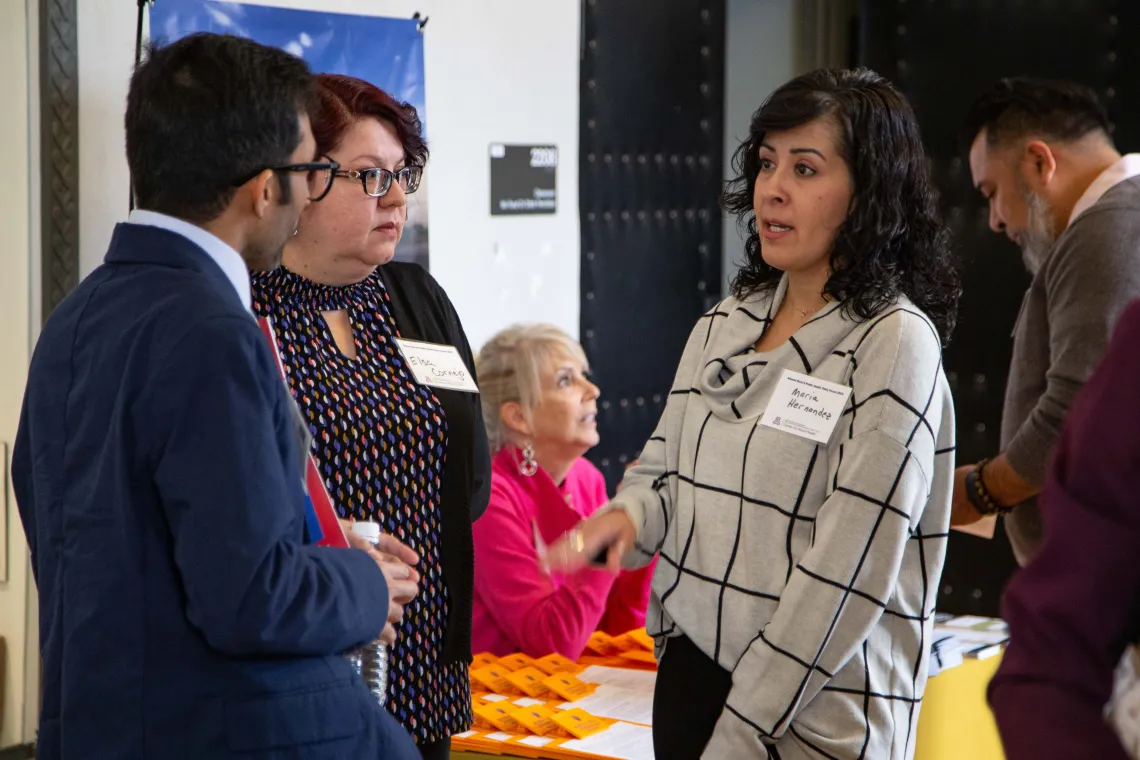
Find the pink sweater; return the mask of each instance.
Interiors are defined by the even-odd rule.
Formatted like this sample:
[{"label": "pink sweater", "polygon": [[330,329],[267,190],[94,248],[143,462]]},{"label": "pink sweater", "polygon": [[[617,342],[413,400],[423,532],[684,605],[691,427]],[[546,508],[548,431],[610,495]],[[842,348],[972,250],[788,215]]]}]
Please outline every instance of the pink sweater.
[{"label": "pink sweater", "polygon": [[598,629],[616,636],[643,626],[654,566],[614,576],[603,570],[588,569],[571,576],[549,575],[540,567],[535,528],[544,544],[549,545],[608,501],[603,475],[585,459],[577,459],[560,488],[542,468],[531,478],[519,474],[517,449],[509,448],[499,452],[493,460],[490,503],[484,515],[474,523],[475,575],[473,622],[473,650],[501,656],[519,651],[536,658],[555,652],[576,660],[582,653],[589,636]]}]

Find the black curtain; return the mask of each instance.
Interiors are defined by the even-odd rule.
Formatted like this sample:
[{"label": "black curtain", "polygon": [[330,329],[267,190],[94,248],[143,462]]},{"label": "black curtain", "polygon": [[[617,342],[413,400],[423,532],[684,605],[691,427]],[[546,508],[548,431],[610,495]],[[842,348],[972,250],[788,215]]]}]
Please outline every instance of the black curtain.
[{"label": "black curtain", "polygon": [[583,7],[580,146],[581,278],[581,339],[602,392],[598,420],[602,442],[588,456],[605,474],[612,493],[627,463],[640,451],[662,412],[685,340],[697,319],[719,300],[722,274],[721,216],[717,206],[723,163],[725,0],[587,0]]}]

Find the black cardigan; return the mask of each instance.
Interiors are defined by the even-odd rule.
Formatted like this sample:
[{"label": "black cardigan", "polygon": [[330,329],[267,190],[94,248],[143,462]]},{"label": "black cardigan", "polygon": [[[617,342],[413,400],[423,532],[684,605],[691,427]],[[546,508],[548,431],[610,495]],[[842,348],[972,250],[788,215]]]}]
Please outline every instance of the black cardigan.
[{"label": "black cardigan", "polygon": [[[470,662],[474,575],[474,554],[471,524],[482,515],[488,505],[491,483],[491,462],[479,394],[434,388],[433,392],[445,410],[448,427],[447,455],[441,487],[441,566],[449,597],[449,613],[442,654],[445,662]],[[445,292],[430,274],[419,265],[394,261],[379,268],[379,275],[390,297],[392,314],[402,338],[456,346],[471,374],[475,377],[474,358],[457,313]]]}]

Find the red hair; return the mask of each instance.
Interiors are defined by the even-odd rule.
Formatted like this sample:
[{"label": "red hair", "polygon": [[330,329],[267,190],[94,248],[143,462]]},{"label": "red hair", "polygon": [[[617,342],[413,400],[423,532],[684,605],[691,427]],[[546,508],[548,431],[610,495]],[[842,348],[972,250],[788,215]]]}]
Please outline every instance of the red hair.
[{"label": "red hair", "polygon": [[414,106],[396,100],[373,84],[358,78],[335,74],[319,74],[315,77],[319,105],[311,115],[311,123],[319,154],[327,155],[337,148],[351,125],[361,118],[373,117],[391,123],[403,148],[407,165],[425,166],[428,156],[427,145],[422,136],[422,124]]}]

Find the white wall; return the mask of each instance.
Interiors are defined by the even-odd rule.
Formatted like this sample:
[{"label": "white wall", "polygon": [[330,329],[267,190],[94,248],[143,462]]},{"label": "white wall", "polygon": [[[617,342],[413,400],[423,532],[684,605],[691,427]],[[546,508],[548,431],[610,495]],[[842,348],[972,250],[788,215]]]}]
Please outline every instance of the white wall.
[{"label": "white wall", "polygon": [[[426,118],[431,152],[429,192],[431,271],[453,299],[475,349],[496,331],[514,321],[551,321],[577,337],[579,311],[578,135],[580,0],[479,0],[387,0],[254,0],[262,5],[409,18],[416,10],[429,18],[425,32]],[[133,58],[135,3],[118,0],[82,0],[79,17],[81,157],[80,217],[82,273],[86,274],[100,262],[114,224],[127,214],[128,174],[123,149],[122,115]],[[557,177],[558,211],[554,216],[490,217],[488,146],[494,142],[556,144],[561,152]]]},{"label": "white wall", "polygon": [[[31,170],[30,130],[28,9],[22,0],[0,1],[0,71],[6,72],[0,82],[0,165],[5,169],[0,186],[0,318],[0,436],[10,451],[17,427],[29,357],[30,335],[30,270],[33,259],[31,243]],[[33,739],[28,723],[34,720],[34,710],[25,710],[26,705],[34,702],[34,689],[38,679],[34,620],[35,606],[26,545],[13,493],[0,493],[0,562],[7,553],[7,577],[0,564],[0,635],[5,639],[5,674],[0,689],[3,711],[0,715],[0,748]],[[8,508],[7,521],[3,521],[5,503]]]},{"label": "white wall", "polygon": [[[728,0],[726,10],[725,178],[731,178],[729,159],[748,133],[751,116],[769,94],[795,75],[798,62],[797,27],[797,0]],[[726,284],[731,280],[744,256],[743,236],[738,232],[734,219],[724,219],[724,268]]]}]

